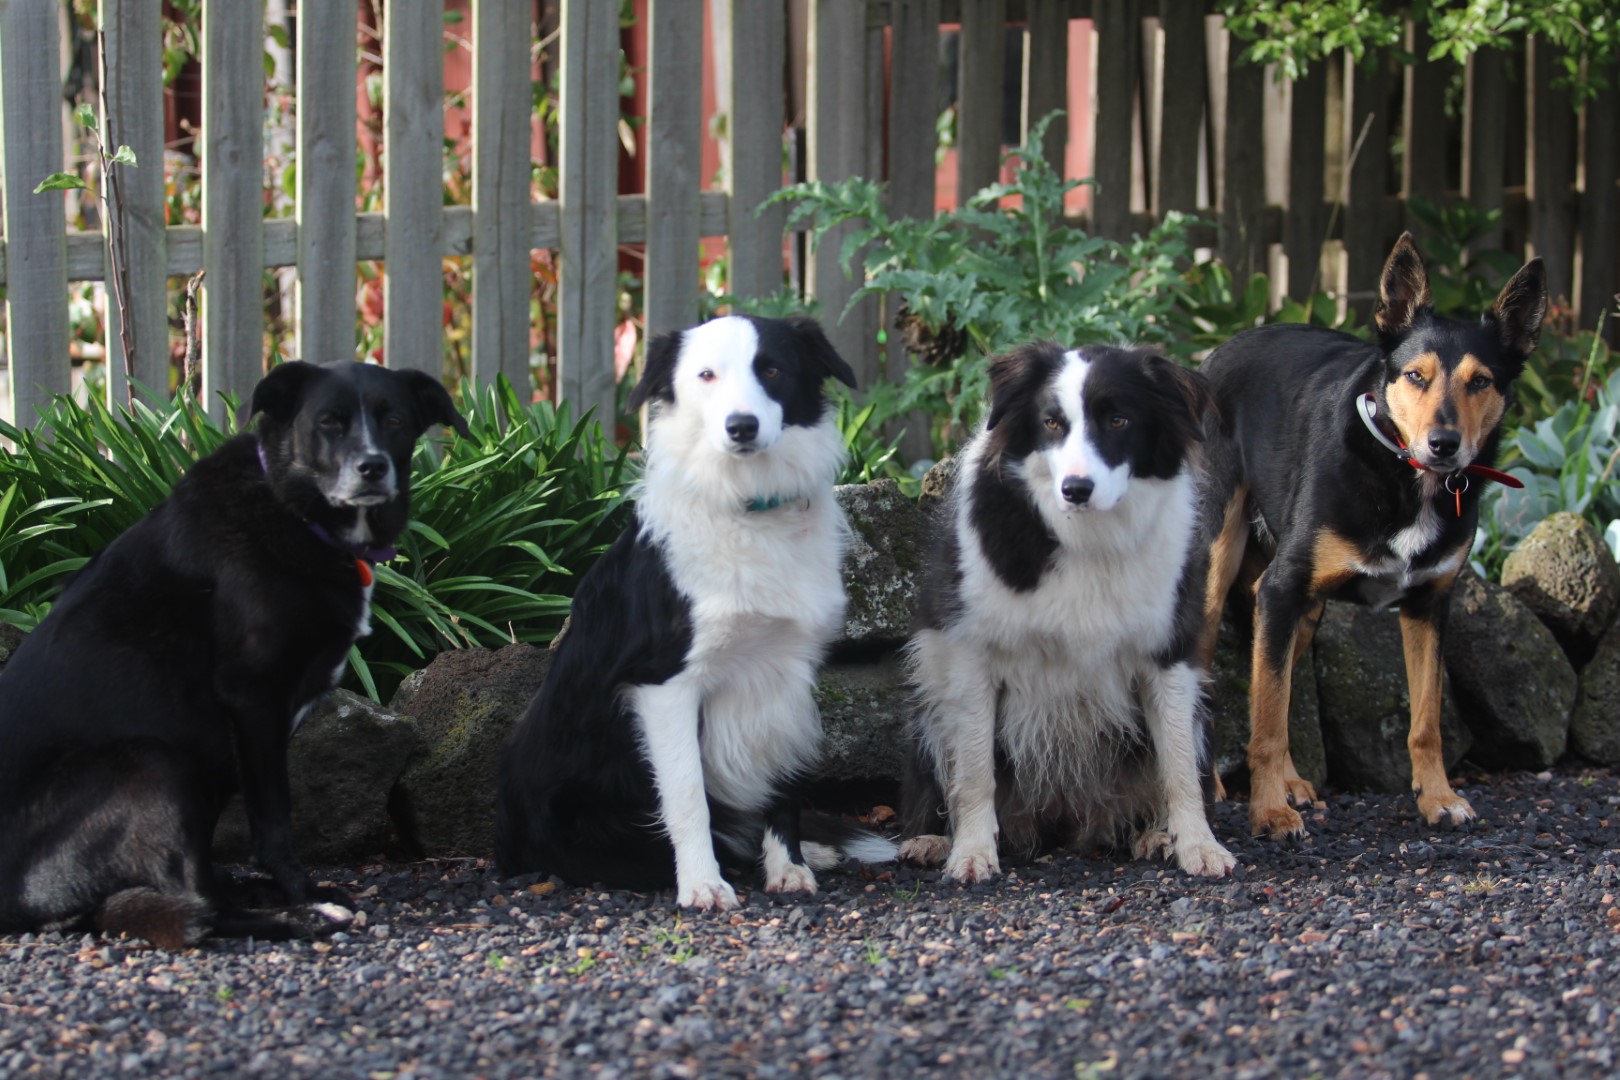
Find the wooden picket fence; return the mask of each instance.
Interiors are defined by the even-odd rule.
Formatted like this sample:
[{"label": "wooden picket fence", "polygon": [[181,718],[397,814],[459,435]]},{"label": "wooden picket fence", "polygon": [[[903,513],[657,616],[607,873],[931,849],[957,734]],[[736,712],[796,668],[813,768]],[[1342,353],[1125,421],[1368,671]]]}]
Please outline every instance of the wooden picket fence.
[{"label": "wooden picket fence", "polygon": [[[202,37],[201,226],[164,225],[160,0],[101,0],[105,42],[104,127],[144,163],[125,177],[136,379],[151,388],[168,386],[168,280],[207,270],[202,316],[204,395],[243,394],[263,371],[263,270],[296,268],[295,354],[320,359],[354,355],[356,262],[381,259],[386,271],[383,336],[388,364],[443,371],[443,257],[471,256],[473,377],[528,376],[532,249],[555,250],[560,266],[556,392],[579,408],[611,409],[619,245],[645,244],[646,331],[689,325],[699,314],[699,241],[724,236],[731,293],[768,295],[784,282],[783,207],[754,211],[782,183],[791,3],[774,0],[645,0],[650,37],[646,195],[619,195],[619,0],[562,1],[560,197],[531,199],[531,41],[536,19],[559,0],[470,0],[474,164],[472,205],[443,205],[444,0],[385,0],[384,17],[385,210],[356,213],[356,0],[304,0],[297,9],[296,216],[264,219],[262,4],[209,4]],[[957,191],[973,192],[998,175],[1005,87],[1014,83],[1024,124],[1079,100],[1087,114],[1068,125],[1088,146],[1078,169],[1057,127],[1045,149],[1072,174],[1096,177],[1088,212],[1095,231],[1122,238],[1171,209],[1195,212],[1217,223],[1208,239],[1240,276],[1287,258],[1288,293],[1334,284],[1352,294],[1369,289],[1391,240],[1408,222],[1403,198],[1460,196],[1508,212],[1489,244],[1546,256],[1552,287],[1591,320],[1620,285],[1620,123],[1613,89],[1577,113],[1551,84],[1551,59],[1532,45],[1523,86],[1509,84],[1504,53],[1482,52],[1470,66],[1462,119],[1446,117],[1444,66],[1319,66],[1296,85],[1271,84],[1262,68],[1237,63],[1207,0],[806,0],[805,177],[886,176],[896,213],[934,212],[941,23],[958,24]],[[25,419],[68,384],[68,283],[106,277],[103,237],[66,229],[61,195],[32,193],[37,180],[63,167],[59,0],[0,1],[0,166],[4,187],[3,277],[13,416]],[[713,37],[724,131],[724,189],[707,191],[700,175],[705,17]],[[832,329],[863,380],[880,373],[879,303],[869,302]],[[828,257],[811,259],[802,282],[832,317],[857,287]],[[109,393],[122,397],[117,311],[109,311]],[[1009,80],[1005,26],[1025,27],[1022,73]],[[1095,86],[1071,86],[1071,40],[1080,40]],[[1324,242],[1343,253],[1341,278],[1322,274]],[[1389,154],[1394,132],[1406,149],[1397,175]],[[1073,35],[1072,19],[1090,19],[1091,32]]]}]

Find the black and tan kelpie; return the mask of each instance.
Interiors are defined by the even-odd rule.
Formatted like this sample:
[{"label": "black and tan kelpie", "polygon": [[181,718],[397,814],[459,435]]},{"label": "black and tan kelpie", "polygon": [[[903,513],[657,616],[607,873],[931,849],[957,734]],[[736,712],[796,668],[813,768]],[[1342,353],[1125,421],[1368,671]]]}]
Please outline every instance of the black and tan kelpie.
[{"label": "black and tan kelpie", "polygon": [[1475,812],[1447,781],[1441,750],[1442,643],[1453,585],[1474,540],[1480,492],[1490,481],[1517,483],[1493,469],[1503,416],[1512,401],[1513,387],[1537,341],[1548,298],[1540,259],[1523,266],[1475,323],[1443,318],[1434,312],[1425,268],[1409,234],[1402,234],[1383,268],[1374,343],[1321,327],[1275,324],[1244,331],[1217,348],[1203,364],[1221,415],[1221,436],[1211,440],[1208,457],[1212,481],[1205,508],[1213,537],[1205,609],[1204,660],[1209,660],[1225,602],[1255,603],[1250,710],[1250,829],[1277,838],[1304,833],[1303,817],[1292,807],[1316,796],[1291,763],[1287,729],[1292,667],[1311,640],[1327,599],[1381,606],[1398,605],[1409,691],[1412,783],[1421,815],[1431,824],[1468,822]]},{"label": "black and tan kelpie", "polygon": [[[292,850],[286,744],[301,720],[336,681],[355,638],[367,632],[373,563],[388,556],[408,522],[410,462],[416,438],[434,423],[468,431],[441,384],[429,375],[347,362],[329,366],[292,362],[273,368],[251,395],[258,430],[237,436],[190,468],[163,502],[112,542],[80,572],[4,668],[0,690],[0,932],[98,927],[177,949],[214,934],[280,939],[336,929],[346,920],[341,893],[313,885]],[[243,792],[255,860],[269,878],[258,882],[215,875],[209,847],[221,804],[237,788]]]}]

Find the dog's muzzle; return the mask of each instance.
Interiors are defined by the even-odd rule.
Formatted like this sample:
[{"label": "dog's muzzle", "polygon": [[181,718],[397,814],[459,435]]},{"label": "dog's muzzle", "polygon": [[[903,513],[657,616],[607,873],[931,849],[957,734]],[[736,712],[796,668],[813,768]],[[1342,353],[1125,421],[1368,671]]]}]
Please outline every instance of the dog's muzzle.
[{"label": "dog's muzzle", "polygon": [[1063,479],[1060,485],[1060,492],[1065,502],[1073,506],[1083,506],[1088,503],[1095,488],[1095,483],[1090,477],[1068,476]]},{"label": "dog's muzzle", "polygon": [[724,424],[724,428],[728,437],[736,448],[742,450],[752,450],[759,433],[759,420],[754,414],[738,412],[727,415]]}]

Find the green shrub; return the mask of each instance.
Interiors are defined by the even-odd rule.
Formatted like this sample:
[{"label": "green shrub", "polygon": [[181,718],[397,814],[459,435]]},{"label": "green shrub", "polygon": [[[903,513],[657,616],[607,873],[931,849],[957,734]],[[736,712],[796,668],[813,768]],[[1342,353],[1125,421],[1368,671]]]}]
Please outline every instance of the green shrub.
[{"label": "green shrub", "polygon": [[852,302],[868,295],[898,293],[905,304],[899,320],[909,348],[933,362],[911,366],[900,380],[869,387],[863,400],[876,407],[871,422],[886,428],[899,418],[923,414],[937,454],[957,445],[982,412],[988,385],[986,357],[1018,343],[1051,339],[1069,345],[1129,342],[1172,344],[1169,316],[1176,299],[1172,287],[1193,253],[1186,233],[1192,219],[1174,213],[1148,235],[1124,244],[1087,234],[1063,218],[1063,195],[1085,181],[1062,179],[1040,155],[1045,129],[1056,113],[1032,127],[1025,145],[1005,155],[1017,164],[1012,182],[992,185],[972,196],[964,207],[926,219],[890,218],[883,185],[858,177],[835,184],[816,182],[791,186],[770,199],[793,203],[788,226],[808,220],[816,244],[835,226],[852,223],[838,256],[847,273],[857,252],[864,256],[864,279]]},{"label": "green shrub", "polygon": [[[352,683],[381,700],[411,668],[421,666],[441,648],[547,641],[567,613],[572,581],[610,544],[629,516],[624,491],[631,474],[629,454],[604,441],[594,421],[571,421],[566,408],[523,403],[504,379],[480,391],[462,386],[462,405],[473,436],[468,439],[423,439],[413,461],[413,516],[408,532],[398,540],[400,558],[377,569],[373,606],[374,632],[351,653]],[[43,617],[71,574],[162,499],[188,467],[235,432],[215,425],[187,398],[159,411],[137,403],[133,411],[111,412],[97,400],[85,409],[63,397],[54,402],[39,430],[0,426],[17,450],[0,454],[0,619],[31,630]]]}]

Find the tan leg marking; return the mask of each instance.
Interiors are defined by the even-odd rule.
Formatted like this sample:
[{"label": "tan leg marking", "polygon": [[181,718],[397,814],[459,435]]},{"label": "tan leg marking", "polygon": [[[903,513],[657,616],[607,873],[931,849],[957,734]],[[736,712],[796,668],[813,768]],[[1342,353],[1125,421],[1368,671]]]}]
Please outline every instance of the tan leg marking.
[{"label": "tan leg marking", "polygon": [[1240,486],[1226,504],[1220,531],[1211,545],[1209,569],[1206,585],[1203,634],[1200,644],[1200,658],[1203,670],[1207,673],[1212,669],[1220,622],[1228,593],[1241,568],[1248,539],[1248,523],[1246,517],[1248,488]]},{"label": "tan leg marking", "polygon": [[[1440,635],[1431,619],[1409,615],[1403,610],[1400,619],[1411,709],[1408,743],[1413,777],[1412,782],[1420,812],[1429,824],[1461,824],[1474,818],[1475,814],[1468,802],[1453,791],[1446,776],[1440,727],[1443,663]],[[1455,575],[1443,583],[1442,591],[1448,590]]]}]

